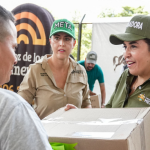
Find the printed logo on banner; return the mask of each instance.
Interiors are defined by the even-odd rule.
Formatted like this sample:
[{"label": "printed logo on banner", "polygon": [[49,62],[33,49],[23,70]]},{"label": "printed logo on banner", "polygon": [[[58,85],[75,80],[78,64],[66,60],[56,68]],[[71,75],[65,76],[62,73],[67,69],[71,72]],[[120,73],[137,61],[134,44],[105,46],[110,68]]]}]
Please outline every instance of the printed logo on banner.
[{"label": "printed logo on banner", "polygon": [[17,92],[22,81],[24,77],[27,72],[29,65],[34,63],[40,59],[46,54],[47,54],[51,53],[51,49],[49,41],[49,35],[52,23],[54,22],[54,19],[50,12],[45,9],[45,8],[32,4],[26,3],[28,4],[24,4],[20,5],[14,9],[12,11],[16,19],[17,39],[18,46],[16,50],[16,55],[18,63],[15,65],[9,82],[1,86],[0,87],[6,89],[11,90],[15,92]]},{"label": "printed logo on banner", "polygon": [[[33,63],[40,59],[43,56],[38,55],[38,53],[32,52],[33,50],[29,48],[34,46],[32,45],[39,46],[45,46],[46,44],[46,38],[45,31],[43,25],[40,20],[37,16],[30,12],[23,12],[15,14],[16,22],[22,20],[24,20],[24,21],[22,21],[18,24],[16,25],[17,33],[18,33],[21,31],[27,31],[27,33],[25,35],[24,32],[20,32],[22,33],[18,35],[17,40],[18,46],[19,44],[23,45],[23,48],[21,50],[21,54],[16,54],[16,55],[18,62],[20,61],[24,62]],[[16,65],[14,67],[12,75],[19,76],[25,76],[26,73],[28,69],[28,66],[22,66]],[[26,49],[26,44],[29,47],[27,51],[23,49]],[[25,19],[29,20],[27,22],[23,22],[25,21]],[[23,43],[20,42],[24,41],[23,42]],[[35,26],[32,25],[34,24]]]},{"label": "printed logo on banner", "polygon": [[[42,24],[38,17],[33,14],[34,13],[28,12],[22,12],[17,14],[16,13],[15,18],[18,20],[22,18],[26,18],[32,20],[36,25],[38,30],[39,30],[41,38],[39,39],[37,39],[36,31],[35,30],[30,24],[26,23],[22,23],[18,25],[16,25],[17,31],[24,29],[24,30],[28,30],[28,31],[31,35],[33,42],[32,44],[35,45],[46,45],[46,37],[43,25]],[[17,42],[18,44],[22,41],[24,41],[25,44],[29,44],[29,38],[26,36],[28,35],[22,34],[17,38]]]}]

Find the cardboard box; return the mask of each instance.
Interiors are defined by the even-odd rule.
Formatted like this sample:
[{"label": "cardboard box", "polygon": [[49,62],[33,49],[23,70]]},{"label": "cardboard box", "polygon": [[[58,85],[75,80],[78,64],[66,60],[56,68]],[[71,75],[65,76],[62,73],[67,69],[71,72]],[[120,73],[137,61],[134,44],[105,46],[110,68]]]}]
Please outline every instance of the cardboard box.
[{"label": "cardboard box", "polygon": [[73,143],[78,143],[75,148],[77,150],[150,150],[150,108],[119,108],[113,109],[114,108],[107,109],[109,108],[97,109],[98,108],[92,109],[72,109],[68,111],[64,111],[64,108],[62,108],[47,117],[42,120],[42,123],[48,134],[50,142]]},{"label": "cardboard box", "polygon": [[101,108],[101,95],[99,94],[100,95],[96,95],[90,96],[90,97],[92,108]]}]

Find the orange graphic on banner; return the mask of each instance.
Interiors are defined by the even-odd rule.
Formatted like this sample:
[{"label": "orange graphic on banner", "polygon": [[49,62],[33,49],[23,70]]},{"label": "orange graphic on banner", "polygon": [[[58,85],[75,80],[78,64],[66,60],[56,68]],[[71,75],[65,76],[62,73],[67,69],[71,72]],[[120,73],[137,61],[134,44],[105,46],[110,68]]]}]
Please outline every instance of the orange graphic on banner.
[{"label": "orange graphic on banner", "polygon": [[[17,31],[17,32],[21,30],[22,29],[27,30],[31,35],[33,43],[33,45],[46,45],[46,37],[43,25],[42,24],[38,17],[33,14],[34,13],[28,12],[22,12],[15,15],[16,20],[22,19],[25,18],[32,20],[36,25],[39,31],[41,38],[42,39],[37,39],[37,36],[35,30],[30,24],[26,23],[22,23],[18,25],[16,25]],[[17,42],[18,44],[22,41],[24,41],[25,44],[29,44],[29,39],[27,35],[22,34],[17,38]]]}]

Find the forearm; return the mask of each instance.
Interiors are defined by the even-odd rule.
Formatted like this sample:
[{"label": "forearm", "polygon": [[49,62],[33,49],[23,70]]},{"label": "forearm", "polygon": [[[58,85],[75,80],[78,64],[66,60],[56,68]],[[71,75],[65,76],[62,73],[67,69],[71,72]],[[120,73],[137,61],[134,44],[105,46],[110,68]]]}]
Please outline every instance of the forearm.
[{"label": "forearm", "polygon": [[103,90],[101,93],[101,101],[102,99],[101,104],[105,104],[106,94],[105,90],[104,92]]},{"label": "forearm", "polygon": [[105,86],[104,83],[100,83],[100,87],[101,97],[101,107],[104,107],[106,96]]}]

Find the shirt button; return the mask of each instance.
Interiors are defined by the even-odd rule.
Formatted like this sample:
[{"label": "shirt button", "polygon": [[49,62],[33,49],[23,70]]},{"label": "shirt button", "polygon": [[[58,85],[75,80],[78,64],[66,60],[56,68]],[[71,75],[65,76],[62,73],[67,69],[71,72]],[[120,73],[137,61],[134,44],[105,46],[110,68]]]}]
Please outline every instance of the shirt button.
[{"label": "shirt button", "polygon": [[141,86],[139,86],[139,89],[141,89]]}]

